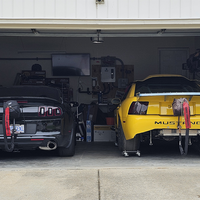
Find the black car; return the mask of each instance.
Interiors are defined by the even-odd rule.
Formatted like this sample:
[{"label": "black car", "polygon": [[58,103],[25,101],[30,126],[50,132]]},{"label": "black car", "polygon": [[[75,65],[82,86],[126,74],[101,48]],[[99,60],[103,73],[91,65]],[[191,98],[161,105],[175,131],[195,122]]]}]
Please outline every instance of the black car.
[{"label": "black car", "polygon": [[56,88],[45,86],[24,86],[15,86],[8,88],[4,87],[0,87],[0,149],[10,152],[14,150],[34,149],[39,148],[45,150],[57,150],[60,156],[73,156],[75,152],[75,125],[74,116],[71,107],[76,104],[71,105],[70,103],[63,103],[62,94],[60,90]]}]

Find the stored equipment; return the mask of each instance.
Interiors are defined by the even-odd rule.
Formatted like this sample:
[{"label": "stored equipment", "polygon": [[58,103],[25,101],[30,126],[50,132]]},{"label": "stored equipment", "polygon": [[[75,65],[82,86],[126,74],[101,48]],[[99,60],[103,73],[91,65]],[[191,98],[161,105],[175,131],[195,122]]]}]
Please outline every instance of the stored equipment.
[{"label": "stored equipment", "polygon": [[[3,107],[4,112],[3,113],[3,131],[5,147],[5,151],[10,152],[12,152],[14,149],[14,139],[15,135],[14,135],[16,130],[15,127],[15,119],[20,117],[20,108],[18,103],[16,102],[18,101],[11,100],[10,101],[4,102]],[[13,120],[12,128],[12,132],[10,129],[10,120]],[[9,148],[8,142],[8,138],[6,137],[11,137],[10,147]]]}]

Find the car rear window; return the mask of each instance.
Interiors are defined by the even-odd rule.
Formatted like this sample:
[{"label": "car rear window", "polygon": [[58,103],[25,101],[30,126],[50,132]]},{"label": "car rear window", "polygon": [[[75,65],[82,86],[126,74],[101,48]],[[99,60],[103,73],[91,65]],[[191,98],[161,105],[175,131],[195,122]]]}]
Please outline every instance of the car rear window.
[{"label": "car rear window", "polygon": [[58,101],[61,102],[61,99],[62,95],[60,91],[56,88],[45,86],[32,86],[22,85],[24,86],[20,86],[6,87],[0,87],[0,97],[45,97],[53,99]]},{"label": "car rear window", "polygon": [[182,77],[154,77],[140,82],[139,80],[136,84],[136,90],[135,92],[136,94],[140,92],[141,93],[153,93],[178,92],[198,92],[200,91],[200,87],[199,86],[195,81],[191,81]]}]

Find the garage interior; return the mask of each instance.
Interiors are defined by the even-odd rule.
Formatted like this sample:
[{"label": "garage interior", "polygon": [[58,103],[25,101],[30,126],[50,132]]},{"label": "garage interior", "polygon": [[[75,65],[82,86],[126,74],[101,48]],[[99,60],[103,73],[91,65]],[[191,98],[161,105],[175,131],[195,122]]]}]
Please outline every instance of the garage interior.
[{"label": "garage interior", "polygon": [[[165,29],[143,30],[68,30],[51,30],[39,29],[1,29],[0,36],[0,64],[1,68],[0,79],[0,85],[8,87],[15,85],[25,84],[58,86],[63,92],[66,102],[75,101],[79,103],[80,112],[79,113],[83,111],[83,118],[79,118],[80,125],[83,119],[84,126],[88,120],[92,125],[92,138],[87,141],[115,141],[115,132],[111,130],[113,123],[112,119],[114,116],[114,110],[117,106],[113,98],[121,98],[128,84],[134,81],[143,79],[150,75],[157,74],[180,74],[192,79],[194,75],[190,71],[182,68],[191,54],[195,53],[200,45],[199,29]],[[56,76],[52,74],[53,60],[54,55],[64,56],[67,54],[89,54],[90,58],[90,73],[85,76]],[[114,69],[114,79],[110,80],[105,77],[102,78],[101,68]],[[87,140],[86,133],[81,133],[82,128],[77,130],[77,140]],[[31,67],[41,65],[39,72]],[[112,70],[108,72],[113,74]],[[198,78],[198,73],[195,78]]]}]

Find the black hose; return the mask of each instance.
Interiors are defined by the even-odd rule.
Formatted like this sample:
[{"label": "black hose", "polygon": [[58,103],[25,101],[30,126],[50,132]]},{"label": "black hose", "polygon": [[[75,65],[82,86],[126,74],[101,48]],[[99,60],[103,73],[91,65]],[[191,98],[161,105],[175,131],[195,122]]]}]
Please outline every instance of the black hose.
[{"label": "black hose", "polygon": [[186,131],[185,140],[185,150],[184,155],[187,155],[188,151],[189,135],[189,130],[187,127]]},{"label": "black hose", "polygon": [[179,134],[179,148],[181,155],[187,155],[188,151],[189,137],[189,129],[186,129],[185,141],[185,145],[184,150],[181,143],[182,137],[181,139],[181,134]]},{"label": "black hose", "polygon": [[184,152],[181,141],[182,141],[181,133],[179,133],[179,148],[181,155],[184,155]]},{"label": "black hose", "polygon": [[[106,87],[104,82],[103,85],[104,88],[102,92],[104,94],[109,94],[110,90],[110,84],[108,84],[108,90]],[[107,90],[107,91],[106,92],[106,90]]]},{"label": "black hose", "polygon": [[114,59],[119,60],[117,61],[121,62],[122,68],[122,76],[124,79],[124,74],[125,70],[123,61],[121,59],[117,58]]}]

